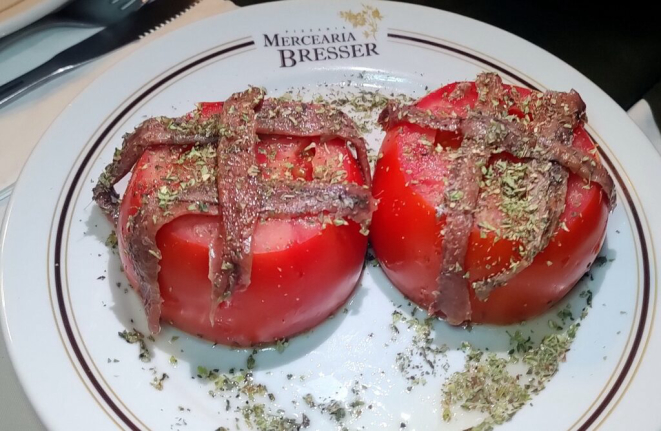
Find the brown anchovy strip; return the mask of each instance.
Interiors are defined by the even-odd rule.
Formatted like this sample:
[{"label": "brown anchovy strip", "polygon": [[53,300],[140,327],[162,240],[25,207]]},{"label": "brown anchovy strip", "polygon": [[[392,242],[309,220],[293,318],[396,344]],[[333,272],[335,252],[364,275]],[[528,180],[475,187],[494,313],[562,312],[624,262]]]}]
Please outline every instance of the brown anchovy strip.
[{"label": "brown anchovy strip", "polygon": [[202,183],[195,187],[188,188],[179,192],[173,202],[168,207],[166,212],[161,209],[157,193],[152,193],[146,197],[137,213],[127,225],[126,244],[126,252],[130,260],[134,265],[138,286],[134,286],[142,298],[147,315],[150,332],[156,333],[160,331],[161,297],[158,285],[159,262],[161,255],[156,243],[156,234],[161,227],[178,217],[187,214],[205,214],[218,215],[217,207],[210,207],[205,211],[200,210],[199,203],[207,201],[209,195],[213,194],[213,185],[209,183]]},{"label": "brown anchovy strip", "polygon": [[368,188],[352,184],[322,184],[311,182],[292,181],[287,183],[279,182],[265,185],[265,193],[268,197],[262,206],[263,215],[269,218],[289,218],[305,214],[312,215],[331,213],[337,218],[347,217],[358,223],[365,223],[369,221],[369,217],[375,209],[375,203]]},{"label": "brown anchovy strip", "polygon": [[[113,163],[109,165],[99,179],[93,191],[94,199],[114,225],[116,224],[119,211],[119,197],[112,187],[129,172],[148,146],[155,145],[186,145],[216,143],[227,128],[219,120],[219,115],[214,115],[204,120],[188,116],[177,118],[160,117],[148,119],[137,127],[132,133],[125,135],[121,150],[117,150]],[[369,188],[371,181],[371,176],[367,153],[366,142],[361,136],[352,120],[343,112],[327,105],[265,99],[257,108],[256,129],[257,134],[272,134],[305,137],[319,136],[324,140],[339,138],[351,143],[355,149],[365,182]]]},{"label": "brown anchovy strip", "polygon": [[[440,289],[435,292],[436,296],[430,311],[444,313],[448,322],[452,324],[458,324],[471,319],[470,299],[466,279],[466,272],[463,267],[468,247],[468,239],[472,228],[480,190],[481,168],[487,164],[490,155],[489,144],[491,140],[489,136],[482,133],[469,136],[465,136],[450,169],[446,190],[439,211],[446,214],[445,234],[441,249],[441,266],[437,282]],[[503,115],[503,109],[497,104],[490,103],[491,100],[499,100],[502,96],[502,84],[489,76],[479,76],[476,81],[479,96],[475,109],[486,115]]]},{"label": "brown anchovy strip", "polygon": [[[245,92],[234,94],[224,103],[219,122],[228,129],[219,140],[217,171],[218,196],[221,203],[222,227],[219,237],[212,242],[210,253],[209,278],[212,283],[212,310],[216,309],[217,304],[230,296],[239,285],[246,286],[250,283],[252,263],[251,249],[253,232],[262,203],[263,197],[259,192],[258,177],[249,175],[249,169],[257,164],[254,148],[259,141],[256,131],[255,108],[263,101],[264,91],[254,87]],[[218,245],[220,241],[224,245],[221,251]]]},{"label": "brown anchovy strip", "polygon": [[[315,109],[320,110],[323,106],[264,100],[263,90],[252,88],[246,92],[234,94],[223,106],[222,114],[203,119],[193,116],[171,119],[162,117],[148,120],[138,126],[134,132],[125,136],[122,148],[101,175],[93,191],[95,201],[113,223],[117,224],[120,202],[113,186],[129,172],[150,145],[217,145],[216,158],[207,160],[209,172],[217,172],[216,188],[209,181],[178,190],[171,195],[165,212],[156,189],[145,196],[138,211],[127,223],[126,250],[138,278],[136,287],[144,302],[150,329],[154,334],[160,330],[161,297],[158,282],[160,252],[156,245],[156,234],[163,225],[184,214],[199,214],[222,215],[221,235],[210,243],[211,319],[218,302],[229,297],[236,288],[249,285],[252,261],[251,240],[257,218],[286,218],[327,214],[337,218],[346,217],[364,225],[368,224],[375,205],[368,187],[351,184],[327,184],[315,182],[291,182],[263,181],[249,169],[256,165],[255,146],[259,139],[256,133],[319,137],[322,142],[336,138],[350,140],[356,150],[367,184],[370,179],[365,144],[351,120],[343,113],[329,109],[328,114],[306,112]],[[294,121],[287,119],[293,115]]]},{"label": "brown anchovy strip", "polygon": [[327,140],[334,138],[340,138],[350,143],[354,146],[359,163],[367,186],[371,186],[371,176],[367,152],[367,144],[358,131],[353,121],[344,113],[336,108],[325,105],[282,101],[267,99],[257,113],[258,133],[283,135],[303,137],[308,136],[320,136]]},{"label": "brown anchovy strip", "polygon": [[429,110],[423,110],[413,105],[403,105],[399,102],[391,99],[387,102],[386,106],[380,114],[377,121],[382,126],[383,130],[387,131],[399,124],[404,123],[417,124],[422,126],[444,131],[458,131],[463,121],[461,118],[443,117],[436,114]]},{"label": "brown anchovy strip", "polygon": [[[470,298],[466,284],[466,271],[463,267],[468,249],[468,238],[473,227],[474,215],[480,192],[481,167],[487,164],[491,152],[489,148],[490,138],[482,132],[471,135],[465,135],[450,169],[447,186],[439,211],[445,214],[445,234],[441,248],[441,266],[437,282],[443,288],[435,291],[436,297],[430,311],[442,311],[449,323],[457,325],[471,319]],[[491,100],[499,100],[502,95],[502,87],[496,79],[478,77],[476,83],[479,96],[475,109],[487,115],[502,115],[502,108],[498,105],[490,103]]]},{"label": "brown anchovy strip", "polygon": [[[544,172],[538,169],[540,162],[555,162],[587,180],[597,182],[608,197],[611,208],[616,203],[613,180],[603,166],[581,151],[571,146],[574,128],[585,120],[585,105],[576,92],[565,93],[551,92],[533,95],[527,102],[533,121],[520,121],[507,115],[507,101],[511,102],[498,76],[494,74],[480,74],[476,80],[478,101],[465,119],[452,116],[440,116],[428,110],[389,103],[379,117],[379,122],[386,131],[402,123],[411,123],[442,131],[460,131],[464,137],[460,149],[454,154],[443,201],[439,207],[439,213],[446,216],[437,294],[431,312],[442,312],[450,324],[459,324],[470,319],[471,313],[465,270],[461,267],[465,260],[469,237],[478,203],[479,186],[482,176],[481,170],[493,153],[505,151],[524,159],[531,159],[531,170],[537,171],[533,189],[529,190],[530,195],[538,194],[537,211],[541,224],[537,238],[526,243],[528,247],[520,262],[508,270],[489,279],[478,282],[473,285],[479,298],[484,300],[492,289],[505,283],[532,262],[535,255],[545,248],[558,226],[559,218],[563,211],[566,191],[566,173],[560,173],[557,166],[548,166]],[[461,98],[469,87],[459,84],[450,97]],[[522,100],[513,101],[522,104]]]},{"label": "brown anchovy strip", "polygon": [[611,176],[601,163],[596,161],[582,150],[556,141],[547,141],[543,143],[543,139],[536,137],[530,133],[522,130],[513,123],[497,121],[484,116],[477,116],[467,123],[462,129],[466,134],[481,133],[474,130],[499,129],[502,134],[498,141],[493,143],[496,150],[505,151],[520,158],[541,160],[555,162],[564,167],[585,180],[599,184],[608,198],[608,202],[611,209],[615,206],[615,187]]},{"label": "brown anchovy strip", "polygon": [[466,272],[463,267],[468,247],[468,238],[473,226],[474,212],[478,199],[480,187],[481,169],[488,161],[489,153],[484,142],[465,139],[461,146],[455,159],[450,168],[448,186],[440,209],[446,216],[445,233],[441,249],[441,266],[438,279],[438,285],[440,289],[435,292],[434,311],[440,311],[444,313],[448,322],[455,324],[459,324],[470,319],[470,300],[465,277]]},{"label": "brown anchovy strip", "polygon": [[166,127],[162,119],[150,118],[138,126],[135,131],[124,136],[121,150],[116,151],[112,163],[107,166],[99,178],[93,190],[93,199],[115,226],[118,220],[120,203],[119,196],[113,186],[129,173],[147,148],[154,145],[190,145],[200,143],[206,143],[217,142],[219,136],[205,136],[195,132],[188,134]]},{"label": "brown anchovy strip", "polygon": [[471,283],[477,297],[482,300],[486,300],[493,289],[504,284],[517,274],[530,265],[537,254],[546,248],[552,237],[559,227],[559,220],[565,209],[568,172],[557,164],[532,160],[527,165],[529,171],[528,178],[532,178],[526,194],[531,197],[527,210],[529,217],[536,221],[536,235],[527,242],[521,261],[502,272],[488,279]]},{"label": "brown anchovy strip", "polygon": [[[614,208],[615,200],[615,189],[613,179],[600,162],[595,161],[587,154],[581,150],[556,141],[549,141],[548,137],[545,141],[516,123],[484,115],[475,115],[466,119],[460,119],[440,117],[413,106],[398,106],[396,102],[390,102],[379,116],[379,122],[386,131],[402,123],[410,123],[443,131],[455,131],[459,130],[467,137],[490,133],[490,145],[496,151],[505,151],[521,158],[534,158],[556,162],[582,178],[600,185],[608,197],[610,206]],[[568,127],[561,127],[572,132]]]}]

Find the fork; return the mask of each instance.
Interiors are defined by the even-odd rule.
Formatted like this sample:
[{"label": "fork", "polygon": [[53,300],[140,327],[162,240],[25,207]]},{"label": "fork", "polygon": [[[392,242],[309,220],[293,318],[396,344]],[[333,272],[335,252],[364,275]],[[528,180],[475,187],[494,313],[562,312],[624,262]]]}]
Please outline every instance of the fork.
[{"label": "fork", "polygon": [[6,48],[20,39],[35,33],[49,28],[62,26],[83,28],[88,27],[95,27],[106,26],[121,19],[142,6],[147,0],[72,0],[56,12],[48,15],[42,18],[28,26],[0,39],[0,49]]}]

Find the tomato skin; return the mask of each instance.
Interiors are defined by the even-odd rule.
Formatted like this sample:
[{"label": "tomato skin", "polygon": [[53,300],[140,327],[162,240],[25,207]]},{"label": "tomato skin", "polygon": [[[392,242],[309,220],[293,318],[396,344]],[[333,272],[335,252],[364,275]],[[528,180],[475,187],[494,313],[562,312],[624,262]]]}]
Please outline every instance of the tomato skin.
[{"label": "tomato skin", "polygon": [[[446,219],[436,217],[435,205],[443,195],[443,177],[450,163],[440,158],[418,157],[416,144],[421,138],[450,147],[457,147],[459,137],[448,134],[442,134],[410,124],[401,124],[387,133],[382,146],[373,181],[373,196],[380,201],[372,220],[371,239],[375,253],[386,275],[403,294],[427,310],[433,303],[441,261],[442,231]],[[470,287],[472,314],[471,321],[477,323],[508,324],[527,320],[542,313],[568,293],[593,262],[603,243],[608,215],[607,201],[598,185],[587,186],[577,175],[569,174],[566,210],[560,218],[570,232],[559,229],[547,247],[537,255],[532,264],[504,285],[495,289],[486,301],[479,301]],[[464,267],[469,274],[469,282],[481,280],[502,271],[512,258],[518,259],[517,244],[503,239],[496,241],[491,233],[482,239],[477,223],[480,215],[476,215],[474,227],[470,235],[469,246]],[[465,114],[465,108],[476,101],[474,84],[464,97],[454,102],[442,95],[451,93],[458,84],[454,83],[435,91],[418,102],[419,107],[439,112]],[[586,151],[595,147],[583,128],[575,129],[574,145]],[[518,89],[520,94],[526,95],[530,90]]]},{"label": "tomato skin", "polygon": [[[162,227],[155,238],[162,257],[158,281],[163,302],[161,318],[179,329],[217,343],[243,347],[269,343],[296,335],[321,323],[348,299],[361,276],[368,237],[360,233],[360,226],[353,222],[342,226],[328,225],[324,227],[317,216],[305,216],[290,220],[265,220],[257,224],[252,241],[253,261],[251,283],[245,289],[235,292],[229,300],[220,304],[215,311],[213,326],[210,319],[211,303],[211,284],[208,278],[209,266],[208,245],[220,227],[220,216],[188,214],[175,219]],[[283,173],[283,163],[296,164],[290,170],[294,178],[311,179],[313,172],[331,172],[340,168],[347,182],[363,184],[360,168],[342,141],[331,141],[312,152],[301,153],[313,141],[308,138],[264,137],[258,149],[267,150],[268,157],[258,152],[257,157],[265,176]],[[128,219],[139,209],[143,196],[156,192],[163,183],[163,175],[179,175],[187,166],[174,163],[186,149],[169,147],[150,147],[136,165],[121,204],[118,234],[120,254],[127,276],[133,286],[137,286],[135,271],[125,252]]]},{"label": "tomato skin", "polygon": [[432,302],[432,294],[436,289],[435,284],[429,282],[438,276],[440,266],[441,224],[436,220],[435,209],[419,194],[411,193],[407,186],[398,158],[397,134],[388,133],[380,150],[381,158],[377,163],[373,180],[373,195],[379,203],[372,219],[371,230],[371,242],[382,269],[395,286],[414,302],[427,308]]},{"label": "tomato skin", "polygon": [[[177,219],[162,228],[158,233],[157,242],[162,254],[159,282],[163,299],[162,319],[189,333],[226,345],[247,346],[274,341],[295,335],[321,323],[349,298],[360,276],[367,238],[359,233],[360,227],[355,224],[339,228],[334,226],[322,230],[319,226],[305,227],[306,221],[298,221],[297,229],[309,229],[309,237],[300,243],[294,242],[282,250],[270,251],[264,249],[254,252],[253,269],[250,285],[244,290],[236,292],[229,301],[221,304],[215,313],[214,326],[210,321],[210,284],[208,278],[208,245],[211,235],[191,236],[191,231],[204,225],[215,225],[215,229],[204,229],[205,233],[216,230],[219,223],[216,217],[189,215]],[[268,221],[259,225],[255,234],[256,241],[273,232],[292,225],[290,221]],[[330,254],[327,250],[342,250]]]}]

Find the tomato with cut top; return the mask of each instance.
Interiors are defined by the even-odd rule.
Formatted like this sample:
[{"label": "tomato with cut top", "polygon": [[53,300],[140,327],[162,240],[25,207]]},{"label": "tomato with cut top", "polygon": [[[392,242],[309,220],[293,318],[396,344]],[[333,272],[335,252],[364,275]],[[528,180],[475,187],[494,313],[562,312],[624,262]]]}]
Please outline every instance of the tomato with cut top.
[{"label": "tomato with cut top", "polygon": [[[188,214],[175,219],[162,227],[155,236],[161,256],[158,280],[163,301],[161,319],[184,331],[221,344],[243,346],[274,342],[308,330],[324,321],[349,298],[359,280],[368,240],[356,222],[330,223],[322,217],[301,215],[292,219],[268,219],[258,222],[252,240],[253,263],[250,285],[232,294],[230,299],[221,303],[215,311],[213,325],[210,320],[211,286],[209,279],[209,244],[221,227],[220,217],[202,214]],[[321,144],[315,143],[315,139],[267,135],[262,137],[255,150],[260,173],[265,178],[285,178],[302,181],[348,182],[362,185],[364,180],[358,163],[344,141],[337,139]],[[135,166],[121,205],[118,236],[121,256],[130,281],[136,281],[135,270],[123,253],[126,222],[137,210],[143,195],[151,193],[182,173],[201,157],[188,147],[154,146],[146,151]],[[200,107],[203,116],[218,112],[223,104],[209,103]]]},{"label": "tomato with cut top", "polygon": [[[440,132],[409,123],[403,123],[388,131],[382,145],[374,174],[373,195],[380,202],[372,220],[371,239],[375,253],[386,275],[401,292],[423,308],[428,309],[433,303],[438,284],[445,217],[438,217],[435,206],[442,199],[452,154],[447,148],[458,148],[462,136],[453,132]],[[608,199],[597,184],[590,184],[570,172],[567,184],[566,207],[560,218],[560,229],[553,235],[547,247],[537,255],[531,265],[492,292],[486,301],[478,300],[468,282],[473,322],[480,323],[507,324],[529,319],[545,311],[569,292],[594,261],[604,239],[609,209]],[[477,211],[470,235],[464,267],[469,283],[496,275],[521,258],[517,242],[497,237],[499,215],[488,211]],[[417,108],[464,118],[476,102],[478,97],[474,82],[461,97],[450,97],[457,83],[443,87],[422,98],[417,104]],[[582,125],[574,129],[573,145],[596,158],[595,145]],[[501,153],[492,156],[487,165],[518,161],[515,157]],[[514,104],[508,114],[522,116],[522,108]],[[531,91],[517,86],[515,91],[525,97]],[[504,86],[506,92],[512,92],[514,87]]]}]

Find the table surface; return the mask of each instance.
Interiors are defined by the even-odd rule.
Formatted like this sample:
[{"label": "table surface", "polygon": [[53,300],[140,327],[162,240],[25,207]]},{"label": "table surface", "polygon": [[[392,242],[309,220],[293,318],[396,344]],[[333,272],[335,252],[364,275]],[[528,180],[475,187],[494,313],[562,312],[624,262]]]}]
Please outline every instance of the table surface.
[{"label": "table surface", "polygon": [[[80,41],[92,34],[97,29],[56,29],[23,40],[10,48],[0,53],[0,64],[4,64],[0,71],[0,83],[13,78],[46,60],[56,52]],[[8,355],[5,340],[0,337],[0,430],[15,430],[28,431],[45,429],[41,423],[23,391],[15,374]],[[661,135],[646,101],[641,100],[628,111],[630,116],[646,134],[657,150],[661,153]],[[0,199],[0,220],[2,220],[8,206],[9,198]],[[38,89],[31,97],[38,97],[40,92],[53,91],[55,83],[51,83],[49,88]],[[83,69],[77,73],[84,73]]]}]

